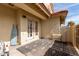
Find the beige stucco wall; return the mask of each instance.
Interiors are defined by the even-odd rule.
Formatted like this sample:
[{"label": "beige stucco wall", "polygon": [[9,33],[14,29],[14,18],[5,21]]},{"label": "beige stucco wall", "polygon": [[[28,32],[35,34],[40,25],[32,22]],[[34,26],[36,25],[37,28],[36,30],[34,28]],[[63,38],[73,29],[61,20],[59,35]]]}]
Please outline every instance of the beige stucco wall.
[{"label": "beige stucco wall", "polygon": [[[27,42],[25,41],[28,41],[28,26],[27,28],[28,24],[28,20],[37,21],[38,21],[38,29],[39,35],[36,36],[34,31],[33,33],[33,37],[32,40],[36,40],[40,38],[38,37],[43,37],[48,38],[53,34],[59,34],[60,32],[60,18],[58,17],[53,17],[49,19],[45,20],[40,20],[35,17],[33,17],[30,15],[29,17],[28,13],[23,10],[18,10],[16,11],[8,7],[1,5],[0,6],[0,40],[9,41],[10,41],[12,26],[13,24],[17,24],[18,28],[18,39],[17,40],[23,44]],[[21,17],[24,15],[27,17],[25,18]]]},{"label": "beige stucco wall", "polygon": [[72,28],[68,26],[63,26],[65,27],[61,27],[62,40],[64,42],[72,42],[72,43],[76,41],[73,41],[75,36],[75,29]]},{"label": "beige stucco wall", "polygon": [[42,33],[41,31],[41,36],[45,38],[51,38],[49,37],[53,34],[59,34],[60,32],[60,18],[58,17],[53,17],[44,21],[41,21],[42,25],[40,26],[42,27],[41,29]]},{"label": "beige stucco wall", "polygon": [[63,26],[65,27],[61,27],[62,40],[64,42],[69,42],[73,43],[74,46],[76,43],[76,39],[75,35],[76,35],[75,31],[75,27],[73,28],[69,26]]},{"label": "beige stucco wall", "polygon": [[[31,41],[34,40],[35,40],[39,39],[41,31],[41,29],[40,25],[41,27],[40,20],[36,18],[31,16],[31,14],[29,17],[28,13],[22,10],[19,10],[17,13],[18,18],[16,19],[19,19],[19,24],[18,22],[19,30],[19,38],[21,42],[21,44],[24,44],[30,40]],[[35,36],[35,32],[33,32],[33,38],[31,40],[28,38],[28,20],[37,21],[38,21],[38,29],[39,35]],[[21,17],[24,15],[27,17],[25,18]]]},{"label": "beige stucco wall", "polygon": [[11,36],[11,34],[12,24],[16,24],[16,12],[13,10],[5,6],[1,5],[0,6],[0,40],[7,41],[9,41]]},{"label": "beige stucco wall", "polygon": [[69,27],[64,26],[62,27],[61,28],[61,32],[62,38],[60,39],[64,42],[72,42],[71,37],[70,39],[71,36]]},{"label": "beige stucco wall", "polygon": [[[0,5],[0,40],[6,41],[10,41],[11,35],[12,25],[15,24],[18,26],[18,35],[17,40],[20,45],[20,41],[22,43],[26,42],[25,43],[28,41],[28,20],[37,21],[38,21],[38,29],[39,35],[35,36],[35,34],[33,31],[33,40],[39,39],[39,38],[41,34],[41,29],[40,25],[41,27],[40,20],[34,17],[29,16],[28,13],[23,10],[19,9],[20,10],[15,10],[9,7],[2,5]],[[24,15],[27,17],[25,18],[21,17]]]}]

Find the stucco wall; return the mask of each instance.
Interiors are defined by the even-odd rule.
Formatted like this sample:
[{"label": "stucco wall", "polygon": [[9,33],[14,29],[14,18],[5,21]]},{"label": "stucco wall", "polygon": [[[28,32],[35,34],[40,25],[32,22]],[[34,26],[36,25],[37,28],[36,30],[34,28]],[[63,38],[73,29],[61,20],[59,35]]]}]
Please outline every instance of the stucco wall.
[{"label": "stucco wall", "polygon": [[44,21],[41,21],[42,25],[40,26],[42,26],[41,30],[42,32],[41,31],[41,36],[45,38],[51,38],[49,37],[53,34],[59,34],[60,32],[60,18],[58,17],[53,17]]},{"label": "stucco wall", "polygon": [[[1,5],[0,6],[0,40],[9,41],[10,41],[12,26],[13,24],[17,24],[18,26],[18,39],[20,40],[17,40],[22,42],[22,43],[27,41],[28,39],[28,29],[27,31],[28,27],[27,26],[28,20],[37,21],[38,21],[38,29],[39,35],[37,36],[35,36],[35,33],[33,38],[34,40],[40,38],[38,37],[43,37],[48,38],[52,35],[50,34],[56,34],[60,33],[60,18],[58,17],[53,17],[49,19],[45,20],[40,20],[34,17],[28,16],[30,15],[26,14],[28,13],[22,10],[16,11],[8,7]],[[21,17],[24,15],[27,17],[25,18]]]},{"label": "stucco wall", "polygon": [[[28,40],[31,40],[29,41],[33,40],[39,39],[41,31],[40,27],[41,29],[40,24],[41,26],[40,21],[40,20],[36,18],[31,16],[31,14],[29,17],[28,13],[22,10],[20,10],[17,15],[18,15],[19,23],[18,22],[19,28],[19,36],[21,40],[21,44],[26,44],[24,43],[28,42]],[[38,29],[39,35],[35,36],[35,32],[33,32],[33,38],[31,39],[29,39],[28,35],[28,20],[37,21],[38,21]],[[23,15],[27,17],[24,18],[22,17]]]},{"label": "stucco wall", "polygon": [[[34,40],[39,38],[41,34],[41,29],[40,25],[41,27],[40,20],[34,17],[31,17],[31,14],[29,17],[28,13],[23,10],[19,9],[21,10],[17,10],[17,11],[9,7],[2,5],[0,5],[0,40],[6,41],[10,41],[11,36],[12,26],[14,24],[16,24],[18,28],[18,36],[17,40],[20,45],[20,41],[21,43],[25,42],[26,43],[28,39],[28,20],[37,21],[38,21],[38,29],[39,35],[37,36],[34,35],[33,40],[34,38]],[[24,15],[27,17],[25,18],[21,17]],[[33,33],[35,34],[34,31]]]},{"label": "stucco wall", "polygon": [[64,42],[71,42],[73,41],[69,38],[71,37],[70,34],[70,30],[68,26],[64,26],[62,27],[61,28],[61,32],[62,38],[60,39]]},{"label": "stucco wall", "polygon": [[5,6],[1,5],[0,6],[0,40],[7,41],[9,41],[11,36],[12,24],[16,24],[16,12],[13,10]]}]

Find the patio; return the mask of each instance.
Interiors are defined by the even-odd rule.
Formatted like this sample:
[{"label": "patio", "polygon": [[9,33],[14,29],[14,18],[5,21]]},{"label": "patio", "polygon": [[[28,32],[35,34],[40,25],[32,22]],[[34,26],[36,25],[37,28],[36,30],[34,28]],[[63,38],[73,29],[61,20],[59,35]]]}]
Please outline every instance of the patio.
[{"label": "patio", "polygon": [[26,56],[78,56],[77,52],[76,51],[72,45],[73,44],[63,42],[55,41],[54,43],[54,40],[42,39],[35,41],[29,44],[27,44],[16,49]]},{"label": "patio", "polygon": [[54,45],[54,40],[42,39],[38,39],[40,40],[37,40],[29,44],[27,44],[16,49],[18,50],[22,53],[27,56],[43,56],[47,50],[51,47],[52,47],[53,43]]}]

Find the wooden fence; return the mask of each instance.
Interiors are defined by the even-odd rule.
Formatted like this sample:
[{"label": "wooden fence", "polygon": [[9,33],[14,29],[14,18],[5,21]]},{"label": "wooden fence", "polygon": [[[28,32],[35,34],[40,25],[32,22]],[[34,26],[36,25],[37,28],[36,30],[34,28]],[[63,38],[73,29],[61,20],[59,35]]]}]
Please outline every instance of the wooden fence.
[{"label": "wooden fence", "polygon": [[79,47],[79,25],[77,25],[76,28],[76,42],[78,49]]},{"label": "wooden fence", "polygon": [[63,42],[70,42],[74,45],[76,45],[76,34],[75,25],[73,23],[73,25],[65,27],[63,27],[61,28],[61,32],[62,38],[61,38]]}]

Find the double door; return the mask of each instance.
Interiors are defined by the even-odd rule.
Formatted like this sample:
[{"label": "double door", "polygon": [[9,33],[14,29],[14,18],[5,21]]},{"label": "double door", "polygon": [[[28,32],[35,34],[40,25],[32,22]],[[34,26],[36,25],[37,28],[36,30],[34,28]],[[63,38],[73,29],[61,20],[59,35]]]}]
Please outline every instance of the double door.
[{"label": "double door", "polygon": [[38,22],[37,21],[33,21],[29,20],[28,23],[28,39],[33,39],[37,37],[39,37],[38,34]]}]

